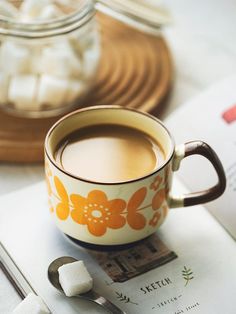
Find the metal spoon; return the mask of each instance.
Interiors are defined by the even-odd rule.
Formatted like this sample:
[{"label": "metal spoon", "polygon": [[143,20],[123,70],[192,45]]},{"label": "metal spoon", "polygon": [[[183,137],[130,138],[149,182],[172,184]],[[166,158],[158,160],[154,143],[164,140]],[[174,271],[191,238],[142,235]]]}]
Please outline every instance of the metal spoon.
[{"label": "metal spoon", "polygon": [[[88,300],[96,303],[107,310],[111,313],[116,314],[126,314],[125,312],[119,309],[119,308],[104,297],[100,295],[92,289],[92,290],[89,291],[85,293],[76,295],[75,297],[76,297]],[[77,261],[75,258],[69,257],[60,257],[52,262],[49,266],[48,269],[48,278],[52,285],[57,289],[64,293],[59,281],[59,277],[58,268],[63,265]]]}]

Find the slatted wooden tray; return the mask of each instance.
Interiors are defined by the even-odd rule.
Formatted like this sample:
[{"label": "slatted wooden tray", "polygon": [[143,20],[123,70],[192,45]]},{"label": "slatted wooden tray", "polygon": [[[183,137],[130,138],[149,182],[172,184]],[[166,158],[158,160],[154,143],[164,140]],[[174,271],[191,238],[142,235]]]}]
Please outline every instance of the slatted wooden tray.
[{"label": "slatted wooden tray", "polygon": [[[164,39],[161,37],[156,37],[139,32],[125,25],[106,16],[100,14],[98,18],[101,26],[102,38],[102,56],[98,72],[93,89],[85,100],[83,106],[99,104],[127,106],[149,112],[159,107],[170,89],[172,80],[172,65],[169,51]],[[5,113],[0,111],[0,161],[28,163],[29,162],[41,162],[43,159],[43,151],[44,139],[48,129],[59,117],[43,119],[28,119],[13,117]]]}]

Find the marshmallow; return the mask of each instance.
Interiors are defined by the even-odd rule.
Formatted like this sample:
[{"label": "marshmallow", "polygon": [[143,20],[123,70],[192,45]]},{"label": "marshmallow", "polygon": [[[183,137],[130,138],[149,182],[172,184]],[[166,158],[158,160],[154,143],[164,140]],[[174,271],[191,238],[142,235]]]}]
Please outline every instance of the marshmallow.
[{"label": "marshmallow", "polygon": [[66,102],[68,103],[72,103],[76,101],[76,99],[83,95],[85,91],[85,87],[83,83],[84,82],[78,81],[71,81],[73,80],[69,81],[69,83],[66,98]]},{"label": "marshmallow", "polygon": [[5,104],[7,103],[8,99],[8,91],[9,81],[9,77],[5,75],[2,73],[0,73],[0,104],[6,105]]},{"label": "marshmallow", "polygon": [[14,309],[12,313],[15,314],[50,314],[50,312],[49,310],[41,298],[32,293],[29,293],[25,299]]},{"label": "marshmallow", "polygon": [[54,75],[58,77],[66,78],[71,77],[78,77],[81,73],[81,68],[82,68],[80,59],[78,58],[69,44],[69,43],[60,44],[44,48],[42,52],[42,62],[41,60],[42,68],[42,72],[50,75]]},{"label": "marshmallow", "polygon": [[37,110],[38,106],[36,101],[37,83],[37,77],[34,75],[21,75],[17,76],[13,76],[11,80],[9,85],[8,96],[8,100],[14,104],[14,105],[17,109],[28,110]]},{"label": "marshmallow", "polygon": [[44,8],[52,3],[52,1],[50,0],[24,0],[20,8],[20,12],[22,17],[22,20],[33,19],[38,17],[44,9]]},{"label": "marshmallow", "polygon": [[92,289],[93,283],[93,281],[84,264],[83,261],[77,261],[72,263],[66,264],[58,268],[59,276],[59,281],[66,295],[70,297],[75,295],[84,293]]},{"label": "marshmallow", "polygon": [[38,89],[38,101],[40,105],[47,105],[55,107],[58,107],[62,105],[65,99],[68,87],[68,80],[64,79],[62,79],[47,75],[42,75],[40,79],[40,81]]},{"label": "marshmallow", "polygon": [[7,17],[16,17],[19,13],[16,7],[9,2],[5,0],[1,0],[0,3],[0,15]]}]

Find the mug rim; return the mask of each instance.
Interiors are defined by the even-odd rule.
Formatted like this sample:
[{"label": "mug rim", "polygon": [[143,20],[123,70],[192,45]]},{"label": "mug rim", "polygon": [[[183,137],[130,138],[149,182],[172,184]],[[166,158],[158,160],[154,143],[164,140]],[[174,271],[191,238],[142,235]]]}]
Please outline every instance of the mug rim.
[{"label": "mug rim", "polygon": [[[83,108],[77,109],[62,117],[54,123],[48,131],[45,138],[44,147],[45,154],[49,160],[58,170],[62,172],[66,175],[77,180],[92,184],[96,184],[108,186],[113,185],[117,185],[133,183],[138,181],[143,180],[153,175],[163,169],[171,160],[174,154],[175,142],[170,132],[161,120],[154,116],[146,112],[142,111],[132,108],[125,107],[117,105],[94,105],[96,106],[91,106]],[[153,120],[159,124],[164,128],[168,135],[170,139],[171,143],[171,149],[168,158],[166,158],[165,162],[151,172],[143,176],[133,179],[121,181],[113,182],[101,182],[94,180],[87,179],[73,174],[60,167],[53,158],[50,152],[50,148],[48,144],[50,137],[55,129],[65,120],[66,120],[72,116],[76,115],[82,112],[94,110],[98,110],[100,109],[119,109],[127,111],[131,111],[145,116]]]}]

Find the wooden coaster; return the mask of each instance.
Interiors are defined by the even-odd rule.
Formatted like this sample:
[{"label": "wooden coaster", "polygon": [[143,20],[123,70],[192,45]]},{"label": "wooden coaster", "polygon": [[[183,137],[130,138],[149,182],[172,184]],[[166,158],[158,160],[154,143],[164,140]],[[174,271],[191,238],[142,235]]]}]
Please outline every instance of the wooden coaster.
[{"label": "wooden coaster", "polygon": [[[89,106],[97,104],[110,105],[119,105],[138,109],[149,112],[157,108],[170,89],[172,78],[172,66],[169,51],[163,38],[145,34],[137,31],[127,26],[104,15],[99,14],[98,17],[101,27],[102,39],[102,56],[100,64],[93,88],[83,102],[83,106]],[[43,148],[45,135],[50,127],[59,117],[43,119],[27,119],[14,117],[0,111],[0,161],[28,163],[29,162],[39,162],[43,161]]]}]

